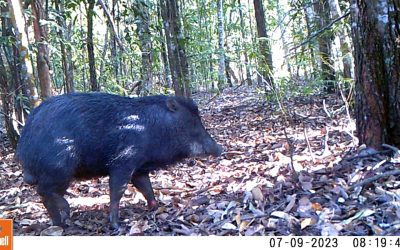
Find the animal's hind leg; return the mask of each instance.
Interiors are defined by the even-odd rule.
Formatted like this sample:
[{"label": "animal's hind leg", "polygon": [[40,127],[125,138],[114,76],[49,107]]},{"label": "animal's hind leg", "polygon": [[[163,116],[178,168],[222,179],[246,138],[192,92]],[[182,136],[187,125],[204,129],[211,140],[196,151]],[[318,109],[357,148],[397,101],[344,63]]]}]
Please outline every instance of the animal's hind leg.
[{"label": "animal's hind leg", "polygon": [[146,173],[134,173],[131,178],[131,180],[133,184],[144,196],[147,201],[149,209],[153,210],[157,208],[157,202],[155,199],[154,194],[151,183],[149,177],[149,173],[145,172]]},{"label": "animal's hind leg", "polygon": [[58,226],[64,226],[65,221],[69,218],[70,214],[70,209],[69,205],[67,201],[63,196],[69,184],[64,185],[59,183],[58,184],[50,183],[41,183],[38,187],[38,193],[42,198],[43,203],[47,210],[49,214],[52,221],[53,225]]}]

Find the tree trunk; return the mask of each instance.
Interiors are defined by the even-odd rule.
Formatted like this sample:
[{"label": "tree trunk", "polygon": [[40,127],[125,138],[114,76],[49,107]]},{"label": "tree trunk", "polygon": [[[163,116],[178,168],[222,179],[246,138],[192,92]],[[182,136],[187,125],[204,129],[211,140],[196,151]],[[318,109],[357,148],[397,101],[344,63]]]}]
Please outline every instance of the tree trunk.
[{"label": "tree trunk", "polygon": [[[114,32],[111,44],[111,51],[113,68],[113,72],[118,86],[122,85],[121,84],[119,64],[119,58],[117,48],[117,38],[115,33]],[[116,10],[117,0],[112,0],[112,6],[111,11],[112,19],[115,20],[116,14]]]},{"label": "tree trunk", "polygon": [[16,147],[19,136],[17,120],[15,109],[15,104],[14,100],[15,96],[11,87],[12,83],[8,78],[8,75],[4,64],[3,57],[2,53],[0,51],[0,95],[2,103],[2,108],[4,115],[4,122],[7,135],[11,143],[14,148]]},{"label": "tree trunk", "polygon": [[[353,59],[352,54],[351,47],[348,34],[346,30],[345,29],[340,31],[337,34],[339,38],[340,46],[340,50],[342,58],[343,70],[343,77],[346,79],[353,79],[352,71],[353,65]],[[338,0],[329,0],[329,4],[331,13],[332,15],[332,19],[336,19],[342,16],[342,12],[339,6],[339,4]]]},{"label": "tree trunk", "polygon": [[[303,8],[305,16],[305,20],[307,29],[307,36],[310,37],[312,36],[313,27],[313,23],[318,22],[313,20],[313,17],[315,20],[315,13],[312,7],[306,4]],[[316,70],[317,72],[317,66],[315,51],[314,47],[316,47],[315,43],[309,42],[308,45],[308,49],[310,57],[311,65],[311,69],[310,69],[313,80],[317,77]],[[307,70],[307,66],[305,65],[304,64],[305,71]],[[299,76],[297,72],[297,76],[299,79]]]},{"label": "tree trunk", "polygon": [[[0,95],[4,117],[4,123],[7,135],[13,147],[16,146],[19,136],[17,120],[23,121],[23,116],[22,107],[20,110],[20,117],[17,117],[17,108],[22,106],[15,102],[16,95],[20,93],[19,86],[20,88],[20,75],[18,75],[19,70],[17,65],[20,64],[19,56],[19,52],[17,48],[9,43],[4,43],[0,48]],[[11,27],[11,21],[4,15],[0,17],[1,29],[1,34],[3,38],[14,38]],[[2,14],[7,12],[7,7],[2,5],[1,10]],[[8,63],[8,68],[6,64],[6,59]]]},{"label": "tree trunk", "polygon": [[259,68],[259,72],[263,79],[259,78],[259,82],[263,80],[267,82],[273,88],[273,70],[272,55],[270,45],[268,39],[266,27],[266,23],[263,4],[261,0],[253,0],[254,5],[255,15],[257,27],[257,32],[259,41],[259,52],[260,54],[258,64]]},{"label": "tree trunk", "polygon": [[[332,58],[332,40],[333,40],[332,36],[329,32],[325,32],[324,34],[318,37],[319,51],[320,55],[321,77],[324,82],[324,86],[326,93],[333,93],[335,89],[334,87],[335,79],[335,75],[334,64]],[[317,0],[314,4],[314,9],[317,16],[317,26],[318,30],[322,29],[328,25],[330,21],[330,12],[329,7],[328,0]]]},{"label": "tree trunk", "polygon": [[286,13],[288,13],[289,9],[289,6],[287,0],[284,0],[282,5],[278,5],[277,7],[278,25],[280,32],[280,39],[282,43],[282,47],[283,51],[284,59],[283,63],[287,69],[290,78],[294,80],[294,77],[292,73],[292,66],[290,60],[291,57],[289,51],[289,46],[290,48],[289,42],[292,38],[290,33],[289,32],[290,29],[286,28],[287,23],[288,24],[286,20],[289,19]]},{"label": "tree trunk", "polygon": [[180,84],[178,76],[178,66],[176,62],[177,53],[176,52],[176,48],[174,44],[173,43],[172,33],[173,33],[171,25],[171,18],[170,11],[168,8],[168,3],[169,1],[166,2],[165,0],[160,0],[161,14],[163,18],[163,24],[165,32],[166,42],[168,54],[168,59],[171,75],[172,81],[172,85],[175,92],[175,95],[182,96],[183,94],[183,90]]},{"label": "tree trunk", "polygon": [[50,73],[49,68],[49,53],[47,44],[48,40],[48,36],[47,29],[45,25],[41,24],[42,21],[45,21],[45,13],[43,0],[32,0],[31,6],[32,6],[33,21],[34,33],[35,41],[37,45],[37,66],[38,76],[41,88],[41,94],[42,100],[52,96],[52,87]]},{"label": "tree trunk", "polygon": [[190,96],[189,80],[189,73],[185,50],[185,43],[183,35],[180,27],[178,7],[176,0],[160,0],[161,12],[163,18],[163,22],[167,44],[168,52],[168,57],[169,63],[172,79],[173,86],[176,95],[181,96]]},{"label": "tree trunk", "polygon": [[[171,75],[170,70],[169,63],[168,65],[167,47],[165,39],[166,35],[165,37],[162,26],[160,27],[159,28],[159,33],[161,41],[160,40],[161,46],[161,56],[163,64],[164,72],[165,77],[164,78],[165,83],[170,89],[172,86],[172,81],[170,75]],[[160,22],[162,23],[162,18],[160,6],[160,3],[158,3],[157,8],[157,13],[159,21]]]},{"label": "tree trunk", "polygon": [[108,26],[105,34],[104,37],[104,44],[102,50],[101,61],[99,73],[99,83],[105,85],[106,80],[106,76],[104,68],[105,66],[106,58],[109,42],[109,28]]},{"label": "tree trunk", "polygon": [[135,0],[133,6],[134,4],[134,12],[136,17],[137,31],[138,36],[140,41],[140,47],[142,56],[142,62],[141,73],[143,81],[142,85],[150,88],[153,84],[153,73],[152,69],[153,59],[152,46],[150,30],[149,26],[150,20],[148,10],[148,6],[141,0]]},{"label": "tree trunk", "polygon": [[172,6],[175,6],[176,19],[172,19],[176,21],[173,26],[174,28],[174,32],[176,35],[176,40],[175,42],[178,49],[178,54],[179,56],[178,61],[179,61],[181,85],[183,86],[183,94],[186,98],[191,96],[190,84],[189,83],[190,79],[189,74],[189,67],[186,55],[186,51],[185,46],[186,43],[183,31],[183,26],[180,21],[181,20],[178,3],[177,1],[169,0],[176,3]]},{"label": "tree trunk", "polygon": [[240,21],[241,31],[241,41],[244,57],[246,73],[246,81],[249,86],[252,85],[252,81],[251,78],[249,61],[247,52],[247,48],[244,46],[246,38],[244,21],[243,12],[241,2],[241,0],[238,0],[239,10]]},{"label": "tree trunk", "polygon": [[95,0],[88,0],[87,17],[87,47],[88,51],[89,67],[90,81],[91,91],[99,91],[100,89],[97,80],[95,62],[94,48],[93,41],[93,20],[94,12]]},{"label": "tree trunk", "polygon": [[224,0],[217,0],[218,2],[217,12],[218,18],[218,54],[219,58],[218,77],[218,89],[222,89],[225,84],[226,84],[225,65],[225,50],[224,45],[225,41],[224,20]]},{"label": "tree trunk", "polygon": [[[213,53],[208,53],[208,68],[209,80],[212,84],[211,85],[211,89],[213,90],[217,90],[218,88],[218,81],[215,81],[214,76],[213,78],[214,72],[214,66]],[[212,28],[210,24],[207,28],[206,26],[207,40],[209,48],[211,48],[213,47],[213,43],[212,41],[214,33]]]},{"label": "tree trunk", "polygon": [[32,64],[30,60],[30,54],[28,40],[25,30],[25,20],[22,11],[22,7],[19,1],[8,0],[9,11],[11,19],[13,25],[21,62],[20,70],[22,85],[27,87],[27,92],[31,108],[38,106],[40,104],[40,100],[38,94],[37,89],[34,83],[33,72]]},{"label": "tree trunk", "polygon": [[72,58],[71,49],[65,46],[65,42],[71,40],[71,27],[67,27],[66,21],[65,10],[65,4],[64,0],[55,0],[55,7],[59,14],[57,20],[60,27],[59,32],[58,30],[58,35],[60,39],[60,45],[63,71],[64,75],[64,87],[66,93],[74,92],[73,67],[72,62]]},{"label": "tree trunk", "polygon": [[398,1],[392,0],[372,1],[356,0],[352,0],[351,4],[352,30],[354,45],[355,73],[355,87],[356,91],[355,100],[356,122],[359,140],[360,144],[366,144],[367,146],[379,149],[383,143],[400,146],[400,58],[399,41],[400,21]]}]

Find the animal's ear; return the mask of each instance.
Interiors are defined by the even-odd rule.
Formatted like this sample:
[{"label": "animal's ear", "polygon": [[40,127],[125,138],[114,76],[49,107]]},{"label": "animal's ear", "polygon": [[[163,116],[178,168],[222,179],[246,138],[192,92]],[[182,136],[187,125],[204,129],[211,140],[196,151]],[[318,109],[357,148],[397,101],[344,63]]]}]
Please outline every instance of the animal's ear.
[{"label": "animal's ear", "polygon": [[175,100],[177,99],[175,99],[171,97],[172,98],[168,98],[166,103],[168,108],[171,112],[175,112],[179,110],[179,105],[177,101]]}]

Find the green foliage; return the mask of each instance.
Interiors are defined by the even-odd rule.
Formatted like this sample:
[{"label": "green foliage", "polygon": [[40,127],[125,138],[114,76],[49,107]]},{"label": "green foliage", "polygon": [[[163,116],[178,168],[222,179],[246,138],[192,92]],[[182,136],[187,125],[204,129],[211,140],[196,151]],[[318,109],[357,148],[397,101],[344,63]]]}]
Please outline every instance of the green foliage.
[{"label": "green foliage", "polygon": [[[116,39],[108,19],[100,5],[96,5],[94,20],[94,47],[97,77],[103,91],[129,95],[136,82],[143,80],[142,63],[142,53],[138,27],[147,23],[151,33],[143,35],[151,39],[153,84],[142,86],[143,94],[169,92],[172,88],[166,80],[165,70],[169,65],[164,65],[163,54],[166,48],[163,21],[160,14],[159,0],[127,0],[117,1],[103,0],[109,12],[118,37],[125,48],[122,49]],[[294,1],[284,0],[263,1],[269,38],[264,38],[272,45],[280,43],[285,39],[286,44],[280,47],[286,49],[286,54],[275,56],[284,58],[284,64],[291,66],[291,72],[278,75],[275,82],[280,91],[286,92],[285,96],[316,93],[323,87],[319,63],[318,44],[316,38],[306,41],[312,35],[318,32],[314,16],[307,13],[313,10],[313,1],[309,0]],[[178,21],[182,26],[182,34],[178,38],[179,45],[185,48],[190,74],[190,85],[193,90],[210,90],[218,80],[218,53],[217,2],[210,0],[189,0],[187,1],[177,1],[180,17]],[[75,87],[77,91],[89,91],[89,74],[86,38],[87,34],[87,1],[79,0],[64,1],[64,14],[55,8],[56,1],[49,1],[47,12],[49,19],[41,21],[41,25],[45,25],[49,32],[47,43],[50,51],[50,63],[54,88],[59,92],[64,92],[65,77],[63,69],[61,44],[65,46],[65,50],[71,54]],[[257,28],[255,22],[253,0],[224,0],[225,56],[229,62],[229,73],[234,75],[237,80],[234,84],[242,84],[246,77],[246,69],[255,82],[259,53],[258,43],[263,39],[257,39]],[[322,33],[323,36],[334,36],[348,28],[348,20],[336,24]],[[0,37],[0,44],[8,46],[14,42],[11,37]],[[29,7],[25,11],[28,20],[27,25],[32,25],[32,15]],[[8,1],[0,0],[0,7],[6,5]],[[343,8],[347,8],[348,4],[340,1]],[[59,20],[63,20],[66,26],[62,27]],[[243,61],[246,55],[248,62]],[[240,12],[244,18],[240,18]]]},{"label": "green foliage", "polygon": [[299,96],[310,95],[322,93],[323,87],[324,87],[323,83],[319,80],[311,81],[306,81],[303,79],[294,79],[287,77],[284,77],[280,78],[276,78],[274,91],[279,93],[279,97],[280,95],[286,99],[288,99],[292,97]]},{"label": "green foliage", "polygon": [[8,36],[0,36],[0,46],[12,46],[16,43],[15,38],[16,37]]}]

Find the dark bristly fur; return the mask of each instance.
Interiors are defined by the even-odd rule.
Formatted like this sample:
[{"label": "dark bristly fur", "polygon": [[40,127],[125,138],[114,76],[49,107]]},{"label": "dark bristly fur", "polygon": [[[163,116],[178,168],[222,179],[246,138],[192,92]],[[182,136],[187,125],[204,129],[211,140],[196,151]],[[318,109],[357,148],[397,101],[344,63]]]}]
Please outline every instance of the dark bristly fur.
[{"label": "dark bristly fur", "polygon": [[186,157],[206,155],[217,155],[221,154],[221,149],[210,136],[202,125],[196,104],[190,99],[168,96],[155,96],[136,98],[131,98],[102,93],[76,93],[52,97],[45,101],[37,108],[30,115],[22,132],[15,156],[24,168],[24,181],[30,184],[35,184],[52,219],[54,224],[62,224],[69,214],[69,205],[62,196],[73,179],[83,179],[106,175],[110,175],[111,219],[113,226],[117,228],[118,208],[121,192],[130,180],[145,196],[149,203],[156,204],[148,175],[149,171],[165,167]]}]

